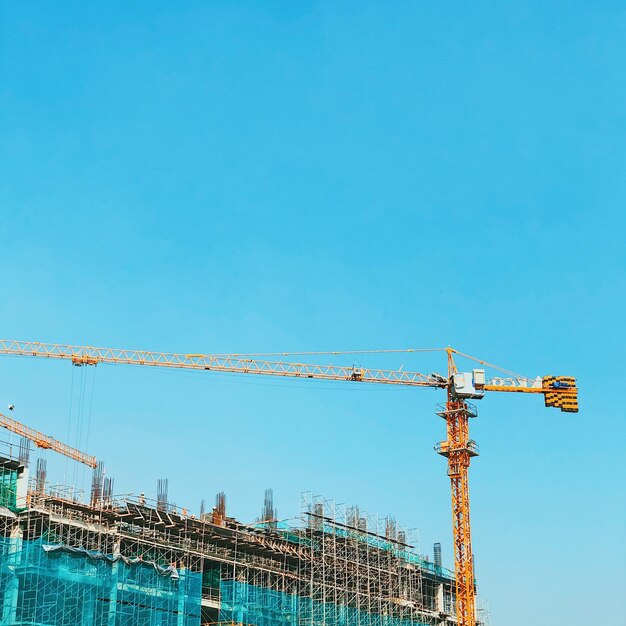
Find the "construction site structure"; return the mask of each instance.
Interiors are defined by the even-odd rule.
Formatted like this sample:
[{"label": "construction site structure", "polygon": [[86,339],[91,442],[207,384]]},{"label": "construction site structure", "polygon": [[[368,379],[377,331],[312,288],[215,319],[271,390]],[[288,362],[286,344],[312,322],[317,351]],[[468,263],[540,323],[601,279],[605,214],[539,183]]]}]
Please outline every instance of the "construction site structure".
[{"label": "construction site structure", "polygon": [[447,401],[437,413],[446,420],[447,439],[436,446],[437,452],[446,457],[451,486],[455,576],[456,618],[459,626],[475,626],[477,622],[476,593],[471,534],[469,486],[468,472],[471,458],[478,455],[478,446],[469,436],[469,419],[477,415],[475,408],[468,401],[473,399],[481,400],[487,392],[495,392],[543,394],[546,407],[553,407],[565,412],[578,412],[578,389],[574,378],[563,376],[525,377],[502,370],[508,376],[488,380],[483,368],[476,368],[469,372],[458,372],[454,356],[459,355],[474,360],[484,366],[495,366],[447,347],[447,375],[402,371],[290,362],[257,358],[264,355],[226,355],[184,354],[6,340],[0,340],[0,354],[70,360],[75,366],[94,365],[101,363],[137,365],[312,379],[438,388],[447,391]]},{"label": "construction site structure", "polygon": [[267,490],[260,520],[246,525],[227,514],[225,494],[217,494],[214,510],[196,516],[167,502],[168,482],[159,480],[156,501],[143,496],[114,497],[110,479],[103,489],[104,472],[101,464],[96,468],[88,502],[66,497],[67,490],[51,484],[38,462],[36,475],[29,479],[29,467],[5,449],[0,456],[0,623],[6,626],[182,626],[241,624],[256,626],[425,626],[456,624],[456,598],[454,573],[422,556],[411,541],[411,533],[389,518],[382,519],[309,493],[301,494],[300,516],[288,521],[277,520],[271,491]]}]

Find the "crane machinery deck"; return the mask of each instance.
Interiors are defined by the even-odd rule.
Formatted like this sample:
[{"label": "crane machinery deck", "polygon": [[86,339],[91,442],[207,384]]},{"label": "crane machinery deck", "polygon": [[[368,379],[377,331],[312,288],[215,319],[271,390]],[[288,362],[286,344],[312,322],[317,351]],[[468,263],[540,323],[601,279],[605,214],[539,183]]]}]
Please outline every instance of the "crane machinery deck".
[{"label": "crane machinery deck", "polygon": [[[0,340],[0,355],[22,356],[69,360],[76,366],[95,366],[99,364],[124,364],[165,368],[173,368],[293,378],[303,378],[353,383],[396,385],[442,389],[446,394],[446,402],[440,405],[437,412],[446,422],[446,440],[436,445],[436,451],[447,459],[448,471],[451,487],[454,558],[454,590],[456,622],[457,626],[477,626],[476,596],[471,535],[469,485],[468,474],[471,458],[478,455],[478,446],[469,436],[469,420],[477,415],[476,408],[468,401],[481,399],[492,392],[542,394],[547,407],[553,407],[565,412],[578,412],[578,389],[574,377],[562,376],[524,377],[503,371],[504,375],[487,379],[484,367],[495,368],[495,366],[447,347],[447,375],[384,369],[371,369],[352,366],[318,365],[263,358],[258,358],[265,355],[224,355],[171,353],[6,340]],[[482,366],[467,372],[457,370],[455,355],[472,359]],[[324,520],[323,507],[316,514],[314,508],[307,513]],[[347,529],[360,527],[358,521],[346,525]],[[322,520],[319,524],[320,531],[326,525]],[[311,618],[310,625],[319,623]]]}]

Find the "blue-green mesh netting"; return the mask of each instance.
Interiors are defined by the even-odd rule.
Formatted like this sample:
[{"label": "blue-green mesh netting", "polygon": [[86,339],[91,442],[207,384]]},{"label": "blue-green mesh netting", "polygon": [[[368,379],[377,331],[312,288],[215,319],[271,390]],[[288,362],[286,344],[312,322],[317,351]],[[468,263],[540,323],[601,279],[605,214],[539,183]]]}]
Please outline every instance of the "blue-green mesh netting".
[{"label": "blue-green mesh netting", "polygon": [[16,470],[0,467],[0,506],[14,510],[16,506],[16,496],[17,474]]},{"label": "blue-green mesh netting", "polygon": [[220,584],[221,606],[219,618],[221,622],[232,622],[256,626],[295,626],[299,623],[314,624],[321,626],[425,626],[422,622],[362,612],[344,605],[318,602],[285,593],[234,581],[224,581]]},{"label": "blue-green mesh netting", "polygon": [[200,626],[202,573],[156,567],[150,564],[115,561],[101,554],[69,551],[63,548],[47,546],[42,540],[22,541],[18,539],[0,539],[0,623],[4,626]]}]

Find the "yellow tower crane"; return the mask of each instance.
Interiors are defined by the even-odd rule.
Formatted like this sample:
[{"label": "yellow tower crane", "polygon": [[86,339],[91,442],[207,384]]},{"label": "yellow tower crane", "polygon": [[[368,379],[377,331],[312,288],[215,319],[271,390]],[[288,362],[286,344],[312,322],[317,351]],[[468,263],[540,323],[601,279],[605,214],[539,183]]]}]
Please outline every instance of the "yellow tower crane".
[{"label": "yellow tower crane", "polygon": [[507,372],[509,376],[487,379],[484,369],[477,368],[469,372],[459,372],[453,355],[466,357],[488,367],[495,366],[447,347],[447,376],[406,371],[329,365],[319,365],[253,358],[249,355],[219,355],[171,353],[6,340],[0,340],[0,355],[15,355],[70,360],[75,366],[94,365],[101,363],[122,364],[314,379],[438,388],[446,390],[447,400],[437,413],[446,420],[447,439],[436,446],[436,451],[448,459],[448,475],[451,481],[457,626],[476,626],[475,587],[471,538],[468,471],[471,458],[478,455],[478,446],[469,436],[469,418],[477,416],[476,409],[468,400],[483,398],[486,392],[506,392],[543,394],[546,407],[554,407],[566,412],[578,412],[578,391],[575,378],[563,376],[550,376],[527,378]]}]

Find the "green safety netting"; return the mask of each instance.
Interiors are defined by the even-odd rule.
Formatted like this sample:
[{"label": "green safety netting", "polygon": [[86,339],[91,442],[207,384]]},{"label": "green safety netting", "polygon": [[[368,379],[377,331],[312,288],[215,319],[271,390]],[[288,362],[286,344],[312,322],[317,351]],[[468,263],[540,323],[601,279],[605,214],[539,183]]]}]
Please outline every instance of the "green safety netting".
[{"label": "green safety netting", "polygon": [[407,619],[365,612],[343,605],[322,602],[237,581],[223,581],[220,585],[221,606],[219,622],[242,624],[253,626],[296,626],[301,623],[310,626],[427,626],[417,619]]},{"label": "green safety netting", "polygon": [[15,511],[16,503],[17,470],[4,467],[0,467],[0,507],[4,507]]},{"label": "green safety netting", "polygon": [[51,545],[41,540],[27,541],[0,538],[0,623],[4,626],[199,626],[200,622],[202,573],[149,563],[134,559],[126,559],[59,545]]}]

